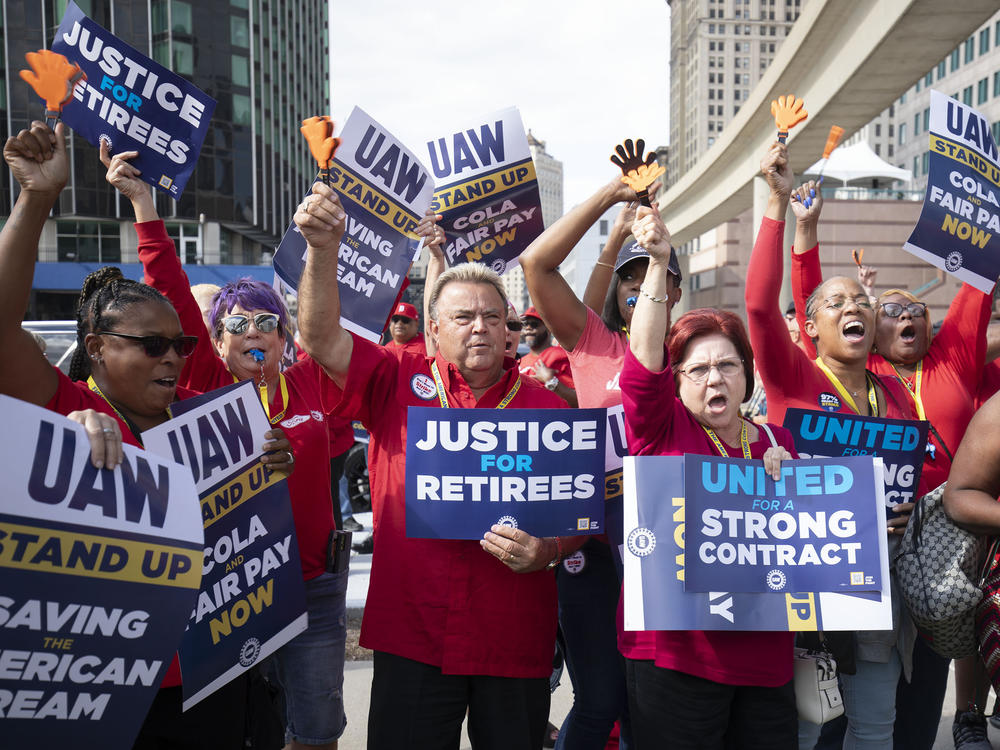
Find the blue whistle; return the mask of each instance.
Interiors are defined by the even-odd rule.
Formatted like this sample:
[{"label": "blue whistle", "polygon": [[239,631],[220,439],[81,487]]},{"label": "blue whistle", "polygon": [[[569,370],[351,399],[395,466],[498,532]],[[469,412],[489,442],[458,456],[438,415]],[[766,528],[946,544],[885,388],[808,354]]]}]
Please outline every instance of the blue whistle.
[{"label": "blue whistle", "polygon": [[260,350],[255,348],[250,350],[250,353],[254,358],[257,363],[262,363],[265,358],[264,353]]},{"label": "blue whistle", "polygon": [[926,445],[926,451],[929,455],[931,460],[935,460],[936,450],[935,445],[928,441]]},{"label": "blue whistle", "polygon": [[626,305],[629,307],[635,307],[637,303],[637,296],[631,296],[626,299]]}]

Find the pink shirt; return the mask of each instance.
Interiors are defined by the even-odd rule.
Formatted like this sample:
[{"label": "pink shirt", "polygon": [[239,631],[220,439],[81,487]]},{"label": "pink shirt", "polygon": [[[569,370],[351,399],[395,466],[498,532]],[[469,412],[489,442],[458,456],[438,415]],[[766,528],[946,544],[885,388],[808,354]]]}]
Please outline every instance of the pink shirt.
[{"label": "pink shirt", "polygon": [[626,334],[611,332],[598,315],[588,308],[585,327],[575,347],[568,354],[580,408],[594,408],[615,406],[621,403],[621,394],[618,381],[625,352],[628,348]]}]

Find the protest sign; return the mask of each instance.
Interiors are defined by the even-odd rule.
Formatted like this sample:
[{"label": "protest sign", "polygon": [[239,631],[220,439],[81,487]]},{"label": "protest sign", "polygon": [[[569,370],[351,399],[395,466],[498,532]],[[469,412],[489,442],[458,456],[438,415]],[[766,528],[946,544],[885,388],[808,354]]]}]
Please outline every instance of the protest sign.
[{"label": "protest sign", "polygon": [[[882,590],[878,592],[833,593],[827,592],[775,593],[739,593],[722,586],[719,591],[701,592],[685,591],[686,501],[684,494],[684,456],[625,457],[624,459],[626,551],[625,555],[624,608],[625,630],[712,630],[757,631],[874,630],[892,628],[892,610],[889,589],[888,549],[885,518],[876,513]],[[881,459],[875,458],[872,494],[882,503]]]},{"label": "protest sign", "polygon": [[443,216],[440,224],[446,235],[444,253],[448,265],[464,262],[482,262],[500,274],[517,265],[517,257],[544,229],[540,198],[534,164],[517,108],[509,108],[476,120],[444,136],[435,138],[427,142],[429,161],[437,183],[431,208]]},{"label": "protest sign", "polygon": [[605,456],[605,531],[612,549],[612,557],[620,580],[623,574],[622,563],[622,552],[624,536],[623,503],[623,480],[622,469],[623,459],[628,453],[627,439],[625,432],[623,406],[620,404],[607,409],[607,426]]},{"label": "protest sign", "polygon": [[[337,193],[347,216],[346,229],[340,245],[337,261],[342,327],[374,342],[379,341],[387,319],[420,244],[414,230],[430,203],[433,185],[428,171],[412,152],[360,108],[355,107],[344,125],[340,145],[330,167],[330,185]],[[307,245],[293,221],[286,231],[273,257],[274,272],[289,289],[296,290],[305,264]]]},{"label": "protest sign", "polygon": [[112,153],[135,150],[140,153],[131,163],[141,171],[141,179],[177,199],[181,194],[195,167],[216,103],[213,99],[183,78],[145,56],[88,18],[76,4],[70,0],[51,48],[79,65],[87,79],[76,84],[72,99],[62,108],[62,120],[95,147],[103,139],[109,142]]},{"label": "protest sign", "polygon": [[604,494],[602,490],[606,412],[602,409],[460,409],[410,407],[407,416],[406,486],[406,528],[408,538],[479,539],[494,524],[513,526],[538,537],[601,533],[604,528]]},{"label": "protest sign", "polygon": [[175,404],[175,418],[142,434],[146,449],[185,464],[195,479],[205,537],[202,559],[202,585],[179,651],[186,710],[253,666],[306,628],[305,593],[285,474],[274,472],[259,462],[265,431],[271,429],[251,380]]},{"label": "protest sign", "polygon": [[123,463],[113,471],[92,467],[89,442],[83,427],[53,412],[0,395],[0,408],[16,429],[3,438],[4,503],[0,518],[0,645],[0,714],[4,747],[72,747],[131,748],[171,662],[197,595],[201,575],[202,531],[189,470],[126,444]]},{"label": "protest sign", "polygon": [[974,109],[937,91],[931,91],[929,131],[929,168],[924,204],[916,225],[904,248],[919,258],[950,273],[961,280],[985,292],[990,292],[1000,272],[1000,163],[997,146],[992,137],[989,121]]},{"label": "protest sign", "polygon": [[877,529],[881,507],[875,503],[873,461],[859,458],[795,460],[782,462],[779,482],[767,475],[762,461],[686,454],[685,459],[685,514],[690,521],[685,536],[685,591],[704,592],[725,588],[732,592],[802,591],[825,592],[882,590]]},{"label": "protest sign", "polygon": [[792,433],[797,450],[802,458],[838,457],[871,455],[883,458],[885,489],[884,493],[887,517],[898,515],[890,510],[896,504],[914,501],[921,474],[928,433],[928,422],[869,417],[838,412],[823,412],[793,408],[787,410],[783,426]]}]

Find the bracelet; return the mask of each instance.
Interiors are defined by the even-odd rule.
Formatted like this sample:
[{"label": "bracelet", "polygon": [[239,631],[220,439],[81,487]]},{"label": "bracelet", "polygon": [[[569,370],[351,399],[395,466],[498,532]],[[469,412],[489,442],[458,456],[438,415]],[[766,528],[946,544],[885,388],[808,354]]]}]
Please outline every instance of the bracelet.
[{"label": "bracelet", "polygon": [[639,293],[650,300],[655,303],[666,303],[667,299],[667,295],[662,298],[658,298],[646,292],[644,288],[640,286]]},{"label": "bracelet", "polygon": [[595,260],[595,265],[605,267],[609,269],[614,270],[614,266],[611,264],[607,263],[597,260],[596,262]]},{"label": "bracelet", "polygon": [[556,536],[554,538],[557,548],[557,553],[554,559],[547,564],[546,569],[553,569],[559,565],[563,558],[563,551],[560,537]]}]

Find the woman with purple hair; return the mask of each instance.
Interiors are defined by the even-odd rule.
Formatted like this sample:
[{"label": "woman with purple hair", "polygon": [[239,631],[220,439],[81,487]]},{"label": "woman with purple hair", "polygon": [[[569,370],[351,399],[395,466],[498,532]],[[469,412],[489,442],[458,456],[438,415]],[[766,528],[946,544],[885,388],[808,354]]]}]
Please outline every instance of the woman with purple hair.
[{"label": "woman with purple hair", "polygon": [[[179,384],[202,392],[250,379],[257,385],[269,422],[282,428],[293,447],[295,470],[287,480],[306,589],[309,628],[276,652],[268,665],[286,694],[286,741],[293,747],[335,747],[346,726],[342,696],[347,568],[337,574],[327,558],[330,538],[335,528],[331,495],[329,442],[321,385],[331,382],[308,357],[283,372],[279,370],[288,329],[288,312],[272,286],[243,277],[222,287],[213,299],[209,319],[212,335],[201,335],[181,374]],[[160,291],[174,305],[184,330],[205,332],[205,324],[174,246],[157,214],[148,186],[138,178],[139,172],[129,161],[137,152],[125,152],[112,157],[103,143],[100,157],[108,169],[106,179],[132,202],[146,283]]]}]

